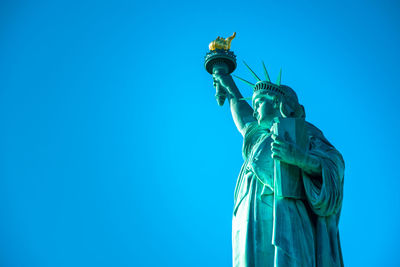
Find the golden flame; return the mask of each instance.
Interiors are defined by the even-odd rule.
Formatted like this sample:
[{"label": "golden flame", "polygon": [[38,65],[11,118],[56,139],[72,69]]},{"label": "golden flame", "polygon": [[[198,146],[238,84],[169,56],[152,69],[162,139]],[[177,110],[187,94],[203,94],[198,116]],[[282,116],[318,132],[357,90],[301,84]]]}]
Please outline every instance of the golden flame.
[{"label": "golden flame", "polygon": [[236,34],[236,32],[234,32],[233,35],[225,39],[222,37],[217,37],[217,39],[213,41],[209,44],[209,50],[212,51],[217,49],[228,50],[229,50],[231,45],[231,41],[235,38]]}]

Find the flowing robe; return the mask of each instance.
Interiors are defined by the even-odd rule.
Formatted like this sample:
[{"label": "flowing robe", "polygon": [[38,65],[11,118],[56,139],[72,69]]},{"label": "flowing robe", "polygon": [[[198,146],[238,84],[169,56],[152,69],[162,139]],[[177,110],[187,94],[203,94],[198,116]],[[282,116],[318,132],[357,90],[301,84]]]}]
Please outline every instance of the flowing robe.
[{"label": "flowing robe", "polygon": [[320,267],[335,266],[343,266],[339,237],[338,226],[343,194],[343,185],[344,163],[341,155],[326,139],[320,130],[311,124],[306,123],[308,142],[308,153],[319,158],[321,163],[322,175],[313,177],[302,170],[302,177],[304,188],[304,198],[298,199],[275,196],[274,189],[273,160],[271,156],[271,146],[272,139],[268,130],[263,129],[255,122],[246,125],[242,152],[244,160],[236,186],[234,208],[232,223],[233,263],[234,267],[287,266],[316,266]]}]

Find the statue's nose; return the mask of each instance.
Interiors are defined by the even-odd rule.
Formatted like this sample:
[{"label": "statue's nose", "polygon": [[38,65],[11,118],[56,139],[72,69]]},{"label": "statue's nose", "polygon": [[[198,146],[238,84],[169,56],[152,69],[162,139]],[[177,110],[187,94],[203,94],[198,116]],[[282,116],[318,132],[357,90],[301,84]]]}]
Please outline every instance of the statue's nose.
[{"label": "statue's nose", "polygon": [[258,120],[258,112],[255,110],[254,109],[253,116],[256,120]]}]

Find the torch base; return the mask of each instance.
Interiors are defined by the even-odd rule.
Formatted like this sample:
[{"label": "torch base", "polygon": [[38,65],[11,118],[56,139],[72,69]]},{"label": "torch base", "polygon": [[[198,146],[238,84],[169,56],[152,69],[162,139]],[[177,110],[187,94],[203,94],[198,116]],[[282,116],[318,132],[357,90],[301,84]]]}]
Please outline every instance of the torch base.
[{"label": "torch base", "polygon": [[213,69],[214,65],[219,64],[226,64],[228,67],[228,74],[232,73],[236,68],[237,64],[236,63],[236,56],[232,51],[226,50],[217,50],[219,49],[208,52],[205,57],[205,64],[204,64],[207,71],[211,74],[213,74]]}]

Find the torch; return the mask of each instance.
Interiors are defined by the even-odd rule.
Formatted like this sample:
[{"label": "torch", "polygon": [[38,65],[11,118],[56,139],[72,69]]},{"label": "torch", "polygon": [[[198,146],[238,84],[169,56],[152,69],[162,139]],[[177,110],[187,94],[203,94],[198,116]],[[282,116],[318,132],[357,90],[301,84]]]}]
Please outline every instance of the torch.
[{"label": "torch", "polygon": [[[207,71],[211,74],[218,74],[222,75],[231,74],[236,68],[236,56],[230,49],[231,42],[235,37],[237,33],[233,33],[233,35],[227,38],[219,37],[213,41],[209,45],[209,51],[206,55],[204,64]],[[221,106],[224,104],[226,97],[226,91],[222,88],[219,82],[216,86],[216,93],[215,97],[219,106]]]}]

